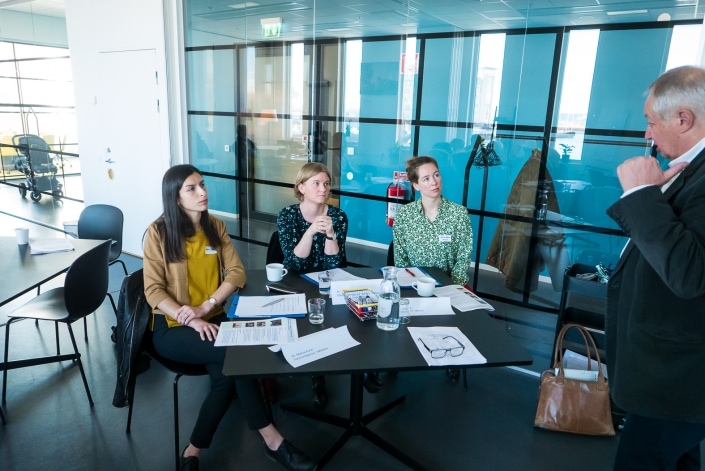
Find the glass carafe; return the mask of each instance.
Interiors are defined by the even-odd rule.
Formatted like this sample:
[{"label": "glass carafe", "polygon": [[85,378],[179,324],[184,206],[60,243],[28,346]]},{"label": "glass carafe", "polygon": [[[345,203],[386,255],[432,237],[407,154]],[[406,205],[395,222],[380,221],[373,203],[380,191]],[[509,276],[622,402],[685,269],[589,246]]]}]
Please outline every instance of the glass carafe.
[{"label": "glass carafe", "polygon": [[397,278],[398,268],[390,266],[382,269],[384,279],[381,283],[378,293],[378,305],[376,321],[377,327],[383,330],[389,331],[398,329],[399,323],[399,316],[398,305],[400,297],[400,287]]}]

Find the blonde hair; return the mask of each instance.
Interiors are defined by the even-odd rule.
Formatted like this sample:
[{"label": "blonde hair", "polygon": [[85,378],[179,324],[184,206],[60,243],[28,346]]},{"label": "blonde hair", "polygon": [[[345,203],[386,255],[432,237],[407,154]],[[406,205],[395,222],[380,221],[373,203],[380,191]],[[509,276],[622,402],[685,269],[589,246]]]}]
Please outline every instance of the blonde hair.
[{"label": "blonde hair", "polygon": [[303,201],[304,197],[302,193],[299,191],[298,186],[319,173],[326,173],[330,181],[332,178],[330,172],[324,164],[316,162],[310,162],[301,167],[296,178],[294,185],[294,195],[299,201]]}]

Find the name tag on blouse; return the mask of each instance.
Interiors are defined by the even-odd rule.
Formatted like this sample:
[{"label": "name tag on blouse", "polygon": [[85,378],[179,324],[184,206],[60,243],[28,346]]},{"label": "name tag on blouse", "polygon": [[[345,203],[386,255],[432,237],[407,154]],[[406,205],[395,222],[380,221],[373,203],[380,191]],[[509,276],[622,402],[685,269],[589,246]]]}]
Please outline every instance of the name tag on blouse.
[{"label": "name tag on blouse", "polygon": [[217,254],[217,251],[210,246],[206,246],[205,249],[205,253],[206,255],[210,255]]},{"label": "name tag on blouse", "polygon": [[439,235],[439,242],[444,243],[449,243],[453,240],[451,240],[451,235]]}]

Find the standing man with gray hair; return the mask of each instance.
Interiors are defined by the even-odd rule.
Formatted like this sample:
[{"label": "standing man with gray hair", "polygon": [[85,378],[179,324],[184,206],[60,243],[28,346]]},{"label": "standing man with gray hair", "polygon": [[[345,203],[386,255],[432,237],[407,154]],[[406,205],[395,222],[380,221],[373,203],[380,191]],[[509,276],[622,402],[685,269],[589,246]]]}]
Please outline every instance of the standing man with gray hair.
[{"label": "standing man with gray hair", "polygon": [[659,77],[650,87],[644,110],[647,120],[646,139],[652,139],[662,156],[670,160],[668,170],[663,171],[655,158],[634,156],[616,169],[624,194],[606,213],[630,236],[609,281],[606,323],[608,369],[612,396],[617,406],[628,412],[615,461],[615,470],[700,470],[700,443],[705,437],[705,69],[687,66],[670,70]]}]

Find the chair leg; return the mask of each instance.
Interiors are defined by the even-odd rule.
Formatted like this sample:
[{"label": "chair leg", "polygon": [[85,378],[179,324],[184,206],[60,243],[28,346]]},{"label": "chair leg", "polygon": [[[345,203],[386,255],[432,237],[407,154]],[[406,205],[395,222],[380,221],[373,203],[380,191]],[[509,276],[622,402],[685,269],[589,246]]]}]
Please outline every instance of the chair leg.
[{"label": "chair leg", "polygon": [[55,336],[57,355],[58,357],[60,354],[60,350],[59,331],[58,322],[55,322]]},{"label": "chair leg", "polygon": [[129,382],[128,387],[128,401],[129,405],[127,423],[126,430],[126,434],[129,434],[131,429],[131,422],[134,402],[134,398],[136,387],[136,374],[131,382]]},{"label": "chair leg", "polygon": [[178,390],[178,382],[182,375],[177,373],[173,382],[174,410],[174,431],[175,443],[174,441],[175,449],[175,467],[176,471],[180,471],[180,458],[179,435],[179,423]]},{"label": "chair leg", "polygon": [[116,304],[112,295],[110,294],[112,293],[106,293],[106,295],[109,299],[111,303],[113,309],[116,315],[117,315],[117,309]]},{"label": "chair leg", "polygon": [[8,367],[7,369],[9,346],[9,332],[10,326],[14,319],[9,319],[6,324],[5,335],[4,361],[3,366],[3,377],[2,400],[2,404],[6,404],[6,397],[7,377]]},{"label": "chair leg", "polygon": [[71,341],[75,351],[76,359],[82,378],[84,385],[88,398],[90,406],[93,407],[94,405],[83,366],[81,360],[81,356],[78,350],[73,331],[70,324],[66,323],[70,335]]},{"label": "chair leg", "polygon": [[116,259],[111,262],[110,261],[110,265],[117,263],[121,264],[124,272],[126,277],[127,275],[128,277],[128,272],[125,264],[122,260],[118,259]]},{"label": "chair leg", "polygon": [[6,421],[5,416],[3,412],[2,407],[0,407],[0,420],[1,420],[3,425],[7,424],[6,423]]},{"label": "chair leg", "polygon": [[83,320],[84,322],[84,341],[86,342],[88,341],[87,328],[87,316],[84,316]]}]

